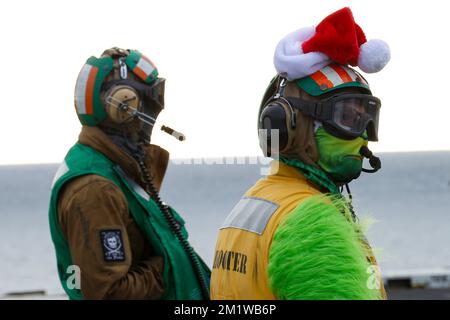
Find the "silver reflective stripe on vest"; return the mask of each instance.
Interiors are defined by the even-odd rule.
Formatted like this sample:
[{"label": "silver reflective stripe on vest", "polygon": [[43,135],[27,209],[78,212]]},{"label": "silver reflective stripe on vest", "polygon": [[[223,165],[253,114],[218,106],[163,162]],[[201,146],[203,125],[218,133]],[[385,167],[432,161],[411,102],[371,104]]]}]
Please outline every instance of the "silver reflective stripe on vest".
[{"label": "silver reflective stripe on vest", "polygon": [[236,205],[226,219],[220,229],[231,228],[235,228],[244,230],[262,235],[271,217],[279,207],[277,204],[263,199],[255,198],[242,198]]},{"label": "silver reflective stripe on vest", "polygon": [[59,179],[60,178],[69,171],[69,169],[65,161],[63,161],[59,167],[53,179],[51,189]]},{"label": "silver reflective stripe on vest", "polygon": [[135,192],[148,201],[150,198],[149,194],[139,185],[124,172],[120,167],[116,166],[117,171],[120,175],[129,185]]}]

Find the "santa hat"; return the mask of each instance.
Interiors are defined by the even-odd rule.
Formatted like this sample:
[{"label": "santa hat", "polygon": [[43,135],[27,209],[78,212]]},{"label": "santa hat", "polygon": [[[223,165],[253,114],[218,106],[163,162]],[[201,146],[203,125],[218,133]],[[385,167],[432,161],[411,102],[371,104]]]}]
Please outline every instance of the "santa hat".
[{"label": "santa hat", "polygon": [[334,61],[343,65],[347,65],[357,66],[363,71],[367,73],[373,73],[378,72],[386,66],[390,59],[390,50],[388,45],[382,40],[373,40],[367,41],[364,32],[354,20],[352,11],[346,7],[328,16],[316,27],[309,27],[298,30],[290,34],[280,41],[275,51],[274,62],[277,72],[290,80],[299,79],[310,75],[326,66]]}]

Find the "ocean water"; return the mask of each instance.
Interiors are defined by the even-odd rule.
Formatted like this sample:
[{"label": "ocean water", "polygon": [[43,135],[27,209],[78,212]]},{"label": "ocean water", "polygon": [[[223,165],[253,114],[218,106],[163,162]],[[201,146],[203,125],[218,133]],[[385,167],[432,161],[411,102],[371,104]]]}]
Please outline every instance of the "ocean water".
[{"label": "ocean water", "polygon": [[[368,238],[376,250],[382,273],[399,270],[420,270],[430,268],[450,267],[450,152],[430,152],[426,153],[391,153],[382,155],[383,170],[376,174],[363,176],[351,186],[358,215],[362,219],[369,216],[377,221],[368,232]],[[0,166],[0,295],[10,292],[44,290],[48,293],[55,294],[62,292],[58,282],[54,252],[49,233],[47,214],[51,182],[58,164],[46,165]],[[161,194],[164,201],[176,208],[185,218],[191,242],[207,263],[211,265],[217,230],[226,216],[245,191],[261,178],[261,165],[187,164],[182,165],[170,163]]]}]

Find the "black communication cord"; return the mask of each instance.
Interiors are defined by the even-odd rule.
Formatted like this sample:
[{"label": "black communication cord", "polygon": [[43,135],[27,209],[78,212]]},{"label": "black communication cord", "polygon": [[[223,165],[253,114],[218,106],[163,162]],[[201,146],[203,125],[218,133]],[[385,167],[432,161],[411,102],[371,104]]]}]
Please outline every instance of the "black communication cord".
[{"label": "black communication cord", "polygon": [[183,235],[179,224],[172,215],[169,211],[169,207],[163,203],[160,197],[159,193],[153,183],[153,180],[144,162],[140,153],[137,157],[137,160],[143,175],[145,186],[150,195],[157,205],[175,235],[180,242],[190,261],[200,285],[202,294],[204,300],[210,300],[210,294],[208,285],[203,272],[202,271],[201,264],[192,247],[187,240]]},{"label": "black communication cord", "polygon": [[[353,198],[352,194],[350,190],[349,183],[345,184],[346,191],[348,195],[349,199],[350,200],[346,201],[349,210],[352,216],[353,221],[356,222],[358,221],[358,219],[355,212],[352,202],[353,202]],[[342,195],[343,188],[342,186],[341,189],[341,193]]]},{"label": "black communication cord", "polygon": [[[123,122],[120,124],[123,130],[120,130],[123,137],[122,143],[125,143],[126,147],[131,153],[138,163],[144,178],[145,188],[160,210],[172,231],[181,244],[190,261],[195,274],[200,285],[202,295],[204,300],[210,300],[210,294],[208,285],[199,260],[193,249],[185,237],[183,236],[180,225],[169,211],[169,207],[162,202],[158,191],[154,185],[153,180],[143,160],[144,154],[141,143],[136,144],[131,144],[128,138],[127,130],[127,125]],[[132,117],[137,117],[137,115],[133,115]]]}]

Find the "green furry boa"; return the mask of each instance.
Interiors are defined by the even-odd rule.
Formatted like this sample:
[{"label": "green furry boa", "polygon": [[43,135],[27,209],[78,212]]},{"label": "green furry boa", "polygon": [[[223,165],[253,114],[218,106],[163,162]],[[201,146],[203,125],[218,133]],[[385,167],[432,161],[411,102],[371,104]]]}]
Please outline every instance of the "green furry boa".
[{"label": "green furry boa", "polygon": [[302,203],[282,221],[277,229],[270,249],[268,271],[270,287],[278,299],[314,300],[373,299],[381,299],[381,295],[378,289],[369,289],[367,284],[370,275],[368,271],[369,263],[366,258],[367,253],[361,244],[361,230],[359,225],[353,221],[344,201],[338,197],[329,195],[330,196],[314,196],[309,198]]}]

